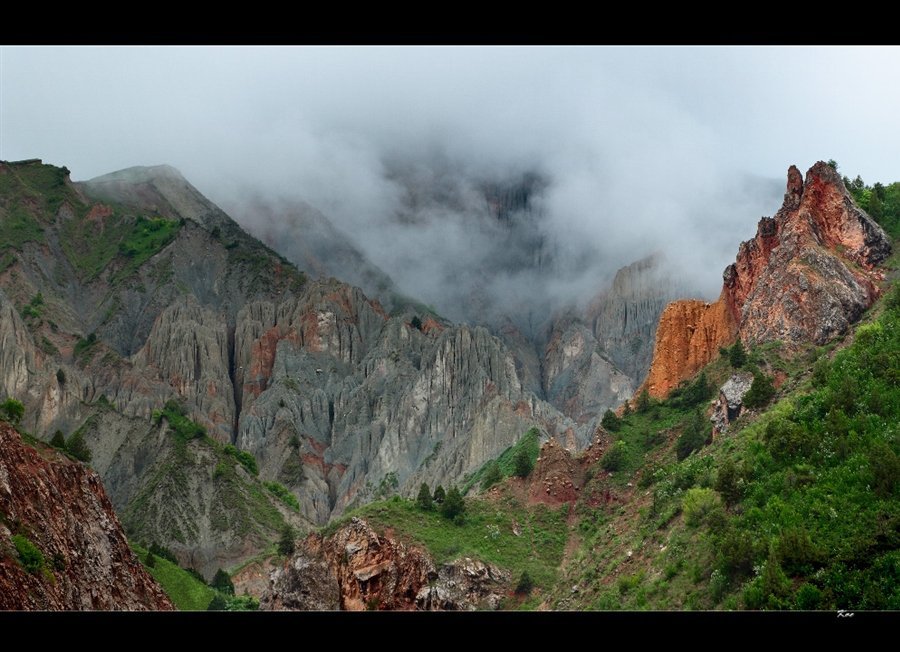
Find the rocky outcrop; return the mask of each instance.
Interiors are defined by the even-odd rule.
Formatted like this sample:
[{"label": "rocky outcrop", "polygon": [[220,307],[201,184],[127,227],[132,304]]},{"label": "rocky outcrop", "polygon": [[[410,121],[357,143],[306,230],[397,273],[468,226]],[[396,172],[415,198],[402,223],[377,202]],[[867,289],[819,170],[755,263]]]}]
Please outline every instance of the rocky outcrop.
[{"label": "rocky outcrop", "polygon": [[467,558],[436,568],[430,557],[420,548],[401,543],[390,537],[377,534],[366,521],[355,517],[329,537],[311,534],[302,543],[299,550],[271,575],[269,589],[261,599],[260,608],[266,610],[470,610],[480,607],[496,608],[509,582],[509,575],[493,566]]},{"label": "rocky outcrop", "polygon": [[18,433],[8,425],[0,423],[0,610],[172,610],[173,606],[156,582],[144,569],[130,548],[98,474],[42,445],[33,448],[25,444]]},{"label": "rocky outcrop", "polygon": [[583,470],[579,462],[575,460],[570,452],[551,439],[542,447],[534,469],[530,475],[529,498],[532,502],[541,502],[553,505],[574,502],[578,497],[578,493],[583,483]]},{"label": "rocky outcrop", "polygon": [[683,380],[690,377],[710,361],[713,353],[717,354],[720,347],[733,341],[738,328],[726,304],[721,300],[711,303],[695,300],[681,300],[669,304],[661,316],[656,336],[654,359],[645,384],[652,396],[661,397],[666,395]]},{"label": "rocky outcrop", "polygon": [[713,425],[713,437],[725,432],[729,424],[737,419],[744,412],[743,398],[752,386],[753,376],[750,372],[734,373],[721,387],[717,398],[713,405],[713,412],[711,418]]},{"label": "rocky outcrop", "polygon": [[773,218],[761,218],[755,238],[740,245],[736,262],[725,269],[722,294],[717,302],[700,310],[698,302],[678,302],[667,307],[658,329],[653,361],[646,385],[653,396],[662,396],[717,355],[719,346],[738,336],[746,343],[780,340],[789,345],[810,340],[819,345],[846,331],[874,301],[878,294],[877,281],[883,276],[876,266],[890,255],[891,243],[884,231],[863,211],[856,206],[836,170],[821,161],[812,166],[803,180],[797,167],[790,167],[783,205]]}]

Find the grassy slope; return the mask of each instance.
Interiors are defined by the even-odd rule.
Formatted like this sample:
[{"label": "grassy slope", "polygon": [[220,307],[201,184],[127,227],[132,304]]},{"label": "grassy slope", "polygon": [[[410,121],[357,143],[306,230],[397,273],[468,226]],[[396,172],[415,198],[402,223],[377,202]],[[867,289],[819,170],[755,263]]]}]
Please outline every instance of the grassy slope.
[{"label": "grassy slope", "polygon": [[[465,522],[461,525],[454,524],[436,512],[423,512],[413,502],[396,497],[387,501],[371,503],[349,513],[326,528],[329,533],[354,516],[362,517],[378,530],[392,528],[397,536],[404,540],[422,545],[430,552],[436,563],[448,562],[463,557],[471,557],[495,564],[511,572],[515,582],[526,569],[538,587],[550,588],[555,581],[567,537],[566,519],[568,506],[554,509],[543,505],[527,507],[508,494],[496,499],[488,500],[467,499]],[[513,522],[518,524],[520,535],[513,534]]]},{"label": "grassy slope", "polygon": [[[205,611],[215,595],[216,591],[202,582],[193,575],[172,562],[156,556],[154,566],[147,569],[160,585],[179,611]],[[132,543],[132,548],[139,557],[140,561],[146,565],[148,550]]]},{"label": "grassy slope", "polygon": [[[556,607],[613,609],[672,608],[884,609],[900,607],[900,523],[898,441],[900,407],[900,308],[882,312],[879,306],[858,326],[854,343],[831,357],[828,347],[807,350],[791,360],[782,359],[777,344],[758,348],[750,358],[765,369],[789,371],[779,401],[757,417],[744,418],[716,441],[680,463],[675,461],[671,432],[655,455],[655,464],[624,476],[637,485],[627,506],[613,507],[597,514],[579,504],[583,544],[567,573],[565,585],[578,583],[581,590],[574,600],[561,588],[554,597]],[[666,429],[672,408],[662,404],[656,414],[629,416],[620,435],[627,439],[635,429]],[[691,525],[683,515],[686,493],[704,488],[708,503]],[[593,482],[593,490],[613,480],[601,473]],[[735,471],[730,481],[723,469],[729,461]]]}]

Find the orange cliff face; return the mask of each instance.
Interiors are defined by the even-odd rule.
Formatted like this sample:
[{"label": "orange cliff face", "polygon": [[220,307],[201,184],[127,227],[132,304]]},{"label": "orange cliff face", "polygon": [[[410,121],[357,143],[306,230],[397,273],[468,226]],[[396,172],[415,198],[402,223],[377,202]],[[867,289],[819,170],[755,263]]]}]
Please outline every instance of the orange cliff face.
[{"label": "orange cliff face", "polygon": [[691,376],[711,361],[721,347],[734,341],[737,331],[737,326],[723,292],[723,297],[712,304],[698,300],[681,300],[670,303],[663,312],[658,326],[653,361],[644,385],[652,397],[664,397],[683,380]]},{"label": "orange cliff face", "polygon": [[725,269],[721,297],[713,304],[692,300],[675,301],[664,310],[658,327],[653,361],[644,385],[652,396],[662,398],[682,381],[692,376],[716,356],[720,347],[732,343],[739,336],[746,344],[780,340],[789,344],[807,341],[822,344],[846,331],[878,297],[877,281],[884,277],[876,266],[891,254],[891,240],[880,227],[854,203],[837,171],[821,161],[808,170],[805,181],[796,166],[790,166],[783,205],[773,218],[761,218],[754,238],[741,244],[734,264]]}]

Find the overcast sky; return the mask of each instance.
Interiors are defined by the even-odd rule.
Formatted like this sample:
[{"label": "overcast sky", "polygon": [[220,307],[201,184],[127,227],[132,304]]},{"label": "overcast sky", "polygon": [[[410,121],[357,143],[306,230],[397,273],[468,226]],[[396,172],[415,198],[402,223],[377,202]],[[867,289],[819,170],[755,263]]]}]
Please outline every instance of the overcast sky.
[{"label": "overcast sky", "polygon": [[600,252],[618,265],[647,249],[673,242],[708,261],[702,271],[717,287],[723,264],[732,259],[739,241],[752,236],[758,216],[776,211],[770,196],[746,197],[737,192],[747,178],[783,179],[790,163],[804,171],[818,159],[836,158],[843,173],[870,181],[900,181],[900,48],[635,47],[537,48],[489,47],[323,47],[261,48],[1,47],[0,52],[0,159],[38,158],[69,168],[77,181],[133,165],[172,164],[212,200],[227,203],[250,189],[306,199],[350,231],[383,218],[395,201],[396,188],[384,180],[385,157],[423,158],[440,151],[476,174],[500,174],[538,168],[553,178],[548,200],[549,222],[575,240],[596,240]]}]

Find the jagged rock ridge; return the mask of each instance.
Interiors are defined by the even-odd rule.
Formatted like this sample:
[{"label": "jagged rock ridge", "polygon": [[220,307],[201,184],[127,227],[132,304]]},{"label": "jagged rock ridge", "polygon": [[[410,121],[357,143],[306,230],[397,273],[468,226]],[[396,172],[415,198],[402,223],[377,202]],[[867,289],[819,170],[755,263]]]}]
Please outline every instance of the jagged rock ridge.
[{"label": "jagged rock ridge", "polygon": [[683,379],[688,378],[718,354],[718,348],[739,338],[749,344],[779,339],[789,345],[808,341],[821,344],[846,331],[878,297],[877,281],[883,276],[876,266],[890,255],[891,241],[882,229],[854,203],[836,170],[821,161],[812,166],[804,179],[795,165],[790,167],[783,205],[773,218],[761,218],[755,238],[741,244],[736,261],[725,270],[723,288],[719,300],[712,304],[681,300],[667,306],[660,320],[652,365],[645,385],[653,396],[664,396]]}]

